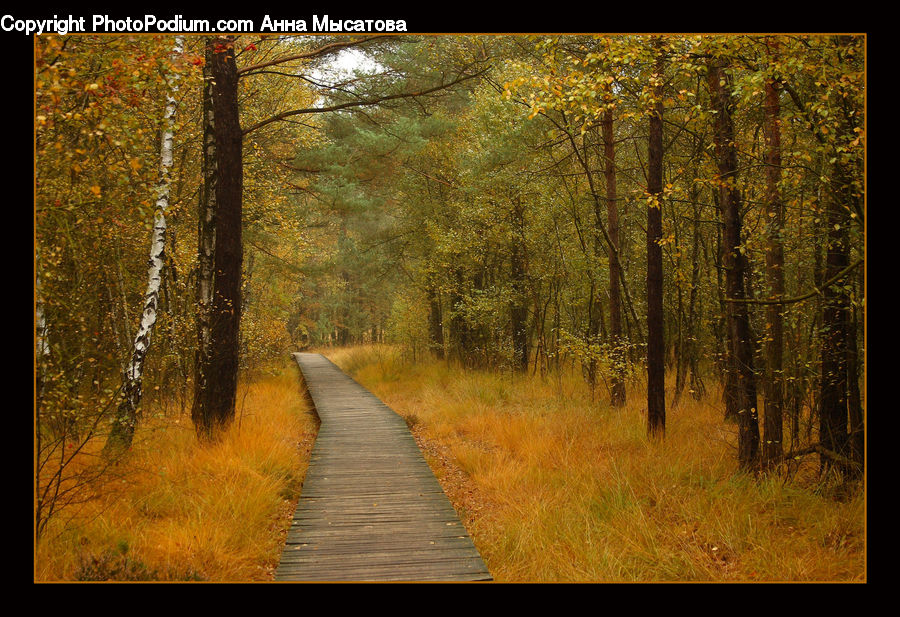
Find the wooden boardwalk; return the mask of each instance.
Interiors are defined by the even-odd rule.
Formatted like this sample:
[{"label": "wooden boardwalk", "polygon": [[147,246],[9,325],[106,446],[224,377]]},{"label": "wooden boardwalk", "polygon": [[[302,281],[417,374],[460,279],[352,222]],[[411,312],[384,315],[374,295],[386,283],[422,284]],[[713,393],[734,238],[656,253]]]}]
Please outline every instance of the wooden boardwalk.
[{"label": "wooden boardwalk", "polygon": [[321,422],[303,488],[276,575],[276,581],[491,581],[490,574],[453,508],[420,451],[403,419],[386,405],[320,354],[296,353],[296,357]]}]

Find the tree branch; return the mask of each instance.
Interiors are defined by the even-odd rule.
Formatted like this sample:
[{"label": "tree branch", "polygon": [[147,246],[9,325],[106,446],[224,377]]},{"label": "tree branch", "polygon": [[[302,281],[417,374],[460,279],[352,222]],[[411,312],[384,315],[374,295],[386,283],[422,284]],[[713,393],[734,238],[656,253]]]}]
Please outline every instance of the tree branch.
[{"label": "tree branch", "polygon": [[345,49],[354,47],[371,40],[377,39],[392,38],[397,35],[378,35],[376,36],[371,36],[360,39],[330,43],[316,49],[283,57],[242,68],[238,70],[238,78],[242,77],[248,74],[263,68],[296,60],[309,59],[321,57]]},{"label": "tree branch", "polygon": [[266,125],[295,115],[317,113],[321,113],[374,105],[387,101],[420,97],[444,89],[473,78],[480,76],[489,69],[486,68],[477,73],[463,75],[459,76],[451,82],[416,92],[408,92],[381,96],[373,98],[347,102],[325,107],[315,107],[291,110],[280,113],[259,122],[242,131],[244,136]]},{"label": "tree branch", "polygon": [[440,183],[447,186],[451,188],[457,188],[455,185],[445,180],[428,174],[407,164],[401,164],[401,168],[402,167],[409,170],[419,174],[430,180]]},{"label": "tree branch", "polygon": [[828,449],[818,443],[807,447],[784,454],[783,460],[798,458],[805,455],[816,453],[842,464],[858,468],[863,468],[860,463],[840,454]]},{"label": "tree branch", "polygon": [[859,259],[842,270],[830,279],[826,281],[819,287],[814,287],[812,291],[797,297],[768,300],[725,298],[726,302],[747,304],[766,305],[781,305],[801,302],[817,295],[822,295],[823,289],[833,284],[848,274],[855,268],[863,263],[864,259]]}]

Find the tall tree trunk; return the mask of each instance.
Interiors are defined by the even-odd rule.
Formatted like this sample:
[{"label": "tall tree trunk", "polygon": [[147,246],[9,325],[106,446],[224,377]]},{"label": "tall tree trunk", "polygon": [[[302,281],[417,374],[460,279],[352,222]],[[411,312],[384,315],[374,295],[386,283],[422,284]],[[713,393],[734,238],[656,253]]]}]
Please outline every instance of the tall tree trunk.
[{"label": "tall tree trunk", "polygon": [[439,292],[433,284],[427,290],[429,305],[429,339],[430,347],[432,351],[438,359],[444,359],[444,341],[440,297]]},{"label": "tall tree trunk", "polygon": [[[137,418],[137,411],[142,395],[144,362],[150,345],[159,310],[161,285],[164,265],[167,224],[165,214],[169,204],[170,172],[173,160],[174,129],[177,104],[176,100],[178,75],[173,72],[169,79],[169,86],[160,151],[159,179],[149,260],[148,279],[141,319],[132,347],[131,359],[125,369],[122,388],[122,397],[104,451],[108,453],[131,447]],[[173,63],[183,51],[183,36],[176,36],[171,56]]]},{"label": "tall tree trunk", "polygon": [[[779,185],[781,179],[780,92],[778,78],[773,74],[767,80],[765,86],[764,124],[766,179],[766,205],[767,221],[766,270],[767,293],[770,299],[782,298],[785,292],[783,243],[784,211]],[[762,455],[764,464],[771,465],[781,459],[783,450],[784,369],[783,364],[783,304],[769,304],[766,310],[766,353],[765,407]],[[772,42],[769,56],[777,59],[778,43]]]},{"label": "tall tree trunk", "polygon": [[615,162],[615,151],[612,110],[607,109],[604,114],[601,125],[604,148],[605,167],[604,171],[607,207],[608,233],[611,249],[609,253],[609,302],[611,359],[613,366],[610,390],[610,404],[615,407],[623,406],[626,401],[626,395],[624,378],[625,370],[625,361],[620,287],[621,269],[619,258],[620,243],[619,238],[619,224]]},{"label": "tall tree trunk", "polygon": [[49,333],[44,308],[39,261],[35,259],[35,332],[36,336],[35,357],[35,395],[36,407],[39,408],[43,397],[45,365],[50,356]]},{"label": "tall tree trunk", "polygon": [[[850,297],[843,285],[827,285],[823,291],[823,313],[821,335],[821,390],[819,411],[820,425],[820,442],[825,449],[844,457],[850,456],[848,394],[848,342],[850,335]],[[830,194],[826,202],[826,218],[827,232],[824,279],[830,280],[849,265],[849,253],[847,207],[851,181],[839,163],[833,166]],[[823,455],[821,464],[826,468],[836,467],[843,473],[851,472],[850,468]]]},{"label": "tall tree trunk", "polygon": [[196,319],[197,347],[195,362],[195,376],[192,418],[199,434],[206,434],[205,421],[203,415],[205,402],[209,397],[209,379],[208,374],[211,364],[212,345],[211,316],[215,276],[216,196],[217,162],[215,124],[215,114],[213,95],[215,84],[213,72],[214,60],[214,36],[206,40],[203,73],[202,113],[203,133],[201,166],[202,170],[202,181],[198,209],[198,268],[196,289],[197,311]]},{"label": "tall tree trunk", "polygon": [[561,325],[561,308],[560,295],[562,284],[558,279],[554,281],[553,302],[553,315],[551,332],[552,336],[551,344],[553,368],[559,378],[560,370],[561,355],[559,352],[560,347]]},{"label": "tall tree trunk", "polygon": [[449,301],[450,305],[449,336],[451,343],[451,355],[464,366],[468,366],[472,342],[472,335],[464,314],[464,304],[463,291],[465,287],[465,277],[461,267],[454,267],[454,286],[450,293]]},{"label": "tall tree trunk", "polygon": [[[697,189],[692,187],[690,200],[694,210],[694,216],[692,224],[693,242],[692,250],[691,287],[689,296],[687,320],[688,324],[687,345],[690,373],[690,392],[695,400],[700,400],[705,393],[705,386],[699,368],[698,332],[696,328],[699,320],[700,308],[698,304],[700,300],[700,276],[701,270],[700,251],[702,239],[700,231],[700,207],[697,201],[698,197]],[[704,256],[707,254],[704,244]]]},{"label": "tall tree trunk", "polygon": [[210,346],[207,363],[202,372],[206,387],[196,395],[192,415],[198,435],[203,440],[214,438],[219,430],[231,423],[235,412],[239,349],[239,328],[241,312],[242,248],[242,134],[240,125],[237,94],[238,76],[235,60],[234,36],[212,38],[206,42],[212,61],[210,66],[214,139],[215,143],[215,233],[213,294],[209,328]]},{"label": "tall tree trunk", "polygon": [[739,460],[742,468],[748,470],[757,468],[759,453],[759,429],[752,340],[747,305],[743,301],[745,297],[745,263],[740,254],[741,240],[741,198],[737,183],[737,154],[734,142],[733,107],[730,79],[721,60],[711,59],[707,76],[713,108],[716,112],[714,124],[714,137],[719,189],[719,198],[724,227],[723,231],[722,264],[725,271],[726,313],[729,337],[728,369],[731,374],[734,402],[737,411],[739,428]]},{"label": "tall tree trunk", "polygon": [[[731,336],[728,323],[729,308],[725,298],[724,267],[725,259],[724,254],[725,250],[722,229],[723,225],[716,225],[716,242],[715,251],[712,251],[714,268],[716,275],[716,295],[720,310],[718,318],[714,321],[713,332],[715,341],[716,359],[715,366],[723,385],[722,394],[722,400],[725,406],[724,418],[728,420],[737,421],[739,417],[738,412],[738,398],[735,393],[737,382],[734,373],[730,368],[731,354]],[[721,219],[722,208],[719,190],[714,190],[712,198]]]},{"label": "tall tree trunk", "polygon": [[527,258],[527,247],[525,237],[525,206],[518,196],[512,199],[514,228],[510,241],[510,275],[513,295],[510,310],[510,320],[512,333],[513,355],[513,367],[520,372],[527,372],[530,357],[528,327]]},{"label": "tall tree trunk", "polygon": [[[599,337],[599,318],[597,308],[599,301],[596,284],[593,274],[590,274],[590,288],[587,296],[586,311],[586,323],[584,333],[584,339],[589,349],[598,343]],[[594,399],[597,382],[598,361],[596,356],[589,351],[587,355],[582,361],[582,371],[589,386],[592,402]],[[595,249],[599,249],[598,242],[595,242]]]},{"label": "tall tree trunk", "polygon": [[[865,451],[864,417],[859,388],[856,316],[851,303],[851,282],[826,286],[823,296],[821,399],[820,408],[820,441],[824,447],[844,457],[835,464],[847,479],[857,479],[862,476]],[[855,179],[862,176],[862,161],[854,161],[837,147],[831,162],[829,197],[826,202],[826,222],[828,230],[826,252],[825,279],[830,280],[850,264],[852,217],[863,216],[863,188],[855,186]],[[856,101],[845,92],[837,100],[837,133],[833,146],[847,144],[859,138],[861,101]],[[834,40],[837,45],[838,60],[846,64],[848,71],[852,68],[860,69],[858,55],[853,54],[854,38],[839,35]],[[830,464],[822,458],[824,466]],[[864,282],[859,287],[863,292]]]},{"label": "tall tree trunk", "polygon": [[[621,247],[611,241],[610,235],[603,223],[601,211],[602,199],[599,195],[594,180],[594,173],[590,166],[588,158],[588,149],[584,148],[582,153],[573,134],[569,131],[568,138],[577,159],[585,173],[589,186],[594,206],[595,222],[595,246],[599,248],[601,236],[607,247],[607,254],[614,252],[619,275],[619,284],[626,306],[631,314],[636,332],[636,339],[643,342],[644,338],[628,289],[622,266]],[[583,242],[582,247],[587,250]],[[618,224],[618,215],[615,220]]]},{"label": "tall tree trunk", "polygon": [[851,309],[851,321],[848,328],[847,351],[848,395],[848,404],[850,452],[850,459],[859,465],[850,471],[856,475],[861,475],[864,470],[865,452],[865,438],[864,415],[859,385],[860,373],[860,366],[857,340],[859,320],[856,309]]},{"label": "tall tree trunk", "polygon": [[[675,334],[673,344],[673,360],[675,371],[675,383],[672,401],[672,407],[676,407],[685,384],[688,364],[687,344],[686,340],[687,320],[684,298],[684,285],[679,275],[675,285],[676,305],[676,314],[674,318],[674,326]],[[673,258],[675,272],[681,272],[682,265],[682,258],[680,226],[677,221],[678,216],[675,208],[673,206],[672,211],[673,222],[673,243],[676,248]]]},{"label": "tall tree trunk", "polygon": [[510,314],[514,357],[513,362],[515,368],[522,372],[527,372],[529,360],[529,346],[527,326],[526,283],[525,262],[522,249],[515,240],[512,247],[511,262],[511,273],[514,297],[510,309]]},{"label": "tall tree trunk", "polygon": [[648,203],[646,240],[647,252],[647,311],[648,433],[652,435],[665,433],[664,360],[662,248],[660,244],[662,229],[663,144],[662,140],[663,120],[662,82],[664,75],[664,58],[661,39],[655,38],[656,65],[655,74],[657,84],[654,88],[654,107],[649,120],[648,167],[648,192],[651,198]]}]

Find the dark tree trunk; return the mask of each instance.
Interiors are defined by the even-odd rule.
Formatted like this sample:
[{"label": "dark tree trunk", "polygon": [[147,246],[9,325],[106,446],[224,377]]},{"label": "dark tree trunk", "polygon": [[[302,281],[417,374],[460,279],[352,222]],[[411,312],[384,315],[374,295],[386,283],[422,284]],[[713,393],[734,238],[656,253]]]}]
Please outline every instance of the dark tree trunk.
[{"label": "dark tree trunk", "polygon": [[865,448],[865,437],[864,416],[859,385],[859,357],[857,340],[858,318],[856,310],[852,310],[847,342],[848,396],[848,410],[850,434],[850,458],[859,466],[851,470],[855,475],[861,475],[864,470]]},{"label": "dark tree trunk", "polygon": [[622,275],[619,257],[619,223],[615,166],[615,152],[613,126],[613,115],[611,110],[607,110],[604,115],[601,128],[603,137],[605,166],[604,171],[607,206],[608,230],[610,247],[609,254],[609,311],[611,358],[613,366],[610,391],[610,402],[613,407],[623,406],[626,401],[626,395],[624,379],[625,363],[620,286],[620,279]]},{"label": "dark tree trunk", "polygon": [[[848,364],[848,350],[850,306],[850,298],[843,285],[828,285],[823,291],[823,314],[821,334],[821,390],[819,411],[820,423],[820,442],[825,449],[844,457],[849,457]],[[829,197],[826,203],[826,219],[827,231],[824,280],[830,280],[849,265],[849,245],[847,235],[848,223],[846,213],[847,196],[850,190],[850,180],[838,163],[834,168]],[[835,465],[844,473],[851,472],[849,468],[823,455],[821,464],[827,468]]]},{"label": "dark tree trunk", "polygon": [[530,358],[528,324],[527,247],[525,237],[525,206],[522,202],[520,197],[516,197],[512,200],[514,229],[510,242],[510,276],[512,288],[512,300],[510,308],[510,319],[513,349],[513,365],[516,370],[527,373]]},{"label": "dark tree trunk", "polygon": [[714,123],[714,138],[719,187],[719,200],[724,225],[723,232],[722,263],[725,273],[726,311],[729,339],[729,357],[727,362],[739,424],[739,460],[742,468],[749,470],[757,467],[759,455],[759,430],[756,385],[753,355],[753,344],[745,295],[745,263],[740,254],[741,240],[741,197],[737,185],[737,152],[734,144],[733,105],[730,80],[720,60],[711,60],[707,76],[713,108],[716,112]]},{"label": "dark tree trunk", "polygon": [[[342,268],[339,273],[343,288],[342,300],[337,309],[338,318],[337,321],[337,333],[336,340],[338,346],[346,346],[351,343],[352,335],[350,328],[351,318],[351,307],[353,303],[352,295],[354,287],[351,280],[350,274],[347,270]],[[342,226],[342,239],[346,239],[346,229]]]},{"label": "dark tree trunk", "polygon": [[515,242],[512,247],[511,262],[511,272],[514,298],[510,311],[515,369],[527,372],[529,360],[529,346],[527,326],[526,283],[526,276],[524,258],[520,247]]},{"label": "dark tree trunk", "polygon": [[238,77],[235,58],[233,37],[216,37],[207,42],[211,59],[213,129],[215,145],[215,193],[216,211],[213,296],[210,317],[210,349],[207,357],[208,363],[202,372],[206,386],[195,396],[195,407],[192,414],[198,434],[203,439],[213,438],[217,431],[227,426],[234,417],[235,411],[239,350],[239,328],[241,312],[242,250],[242,134],[239,120],[238,101]]},{"label": "dark tree trunk", "polygon": [[[590,288],[587,297],[586,315],[587,321],[584,334],[584,338],[588,346],[592,346],[598,343],[599,337],[599,321],[597,307],[599,301],[596,284],[592,273],[590,279]],[[586,361],[582,360],[582,370],[589,386],[592,402],[594,399],[597,383],[598,364],[597,359],[593,354],[588,354]]]},{"label": "dark tree trunk", "polygon": [[648,192],[652,198],[648,205],[646,238],[647,254],[647,313],[648,433],[652,435],[665,433],[664,361],[662,248],[659,243],[662,237],[662,202],[663,170],[662,166],[663,148],[662,138],[663,126],[662,82],[664,61],[661,42],[658,38],[653,42],[657,53],[656,74],[660,84],[654,88],[655,105],[649,121],[648,166]]},{"label": "dark tree trunk", "polygon": [[428,288],[429,314],[429,331],[430,347],[432,351],[438,359],[444,359],[444,342],[442,321],[441,306],[439,293],[435,287],[432,286]]},{"label": "dark tree trunk", "polygon": [[561,354],[559,353],[560,343],[561,321],[561,304],[560,299],[562,284],[558,279],[554,284],[553,301],[553,316],[551,332],[552,332],[552,348],[553,368],[559,376]]},{"label": "dark tree trunk", "polygon": [[[705,386],[699,368],[699,355],[696,326],[699,320],[700,307],[698,307],[700,296],[700,274],[701,270],[700,251],[702,237],[700,230],[700,215],[696,189],[692,189],[691,200],[694,210],[694,219],[692,224],[693,238],[691,280],[691,287],[688,304],[688,317],[687,350],[690,372],[690,393],[695,400],[699,400],[705,393]],[[704,256],[706,252],[704,247]]]},{"label": "dark tree trunk", "polygon": [[[825,287],[823,295],[821,396],[820,401],[820,441],[825,448],[841,456],[836,462],[822,459],[823,466],[835,465],[848,479],[857,479],[862,476],[865,453],[864,416],[859,389],[857,334],[856,318],[851,305],[851,282],[842,281]],[[838,148],[831,160],[831,177],[826,208],[827,237],[824,278],[829,281],[850,265],[852,216],[863,213],[862,190],[856,186],[854,179],[861,177],[862,164],[846,157]],[[845,96],[837,99],[838,117],[838,134],[833,144],[845,144],[858,137],[860,110]],[[853,45],[850,37],[840,36],[835,39],[838,45],[839,58],[850,66],[859,62],[847,47]],[[820,141],[828,144],[828,139],[820,136]]]},{"label": "dark tree trunk", "polygon": [[195,379],[192,418],[199,435],[208,435],[207,424],[204,418],[204,407],[209,398],[209,383],[207,373],[210,369],[212,348],[211,315],[215,272],[214,268],[216,221],[216,169],[217,165],[215,127],[215,111],[213,105],[214,77],[213,73],[214,59],[214,39],[208,39],[205,48],[205,63],[203,69],[204,80],[202,106],[203,139],[201,161],[202,179],[198,209],[198,268],[196,289],[197,309],[196,323],[197,339],[197,350],[195,358]]},{"label": "dark tree trunk", "polygon": [[473,344],[473,335],[463,313],[464,305],[464,299],[462,293],[465,283],[464,273],[461,268],[455,268],[455,287],[450,293],[449,299],[450,303],[449,336],[451,344],[451,352],[453,357],[464,366],[469,366]]},{"label": "dark tree trunk", "polygon": [[[781,176],[781,155],[779,85],[776,76],[770,76],[765,85],[764,132],[766,146],[765,159],[767,226],[766,265],[767,294],[771,300],[783,297],[785,292],[783,242],[784,210],[779,187]],[[771,465],[781,460],[783,449],[784,370],[783,363],[783,304],[770,304],[766,310],[766,343],[765,347],[766,363],[764,428],[762,454],[764,464]],[[777,43],[773,43],[771,51],[773,55],[777,54]]]}]

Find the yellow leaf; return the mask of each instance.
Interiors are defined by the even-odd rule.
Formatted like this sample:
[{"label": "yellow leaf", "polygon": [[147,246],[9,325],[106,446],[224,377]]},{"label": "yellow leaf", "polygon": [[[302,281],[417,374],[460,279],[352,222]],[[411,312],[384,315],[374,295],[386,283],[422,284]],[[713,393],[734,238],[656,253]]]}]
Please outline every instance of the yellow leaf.
[{"label": "yellow leaf", "polygon": [[99,196],[101,192],[101,188],[96,185],[94,185],[90,187],[91,192],[96,196]]}]

